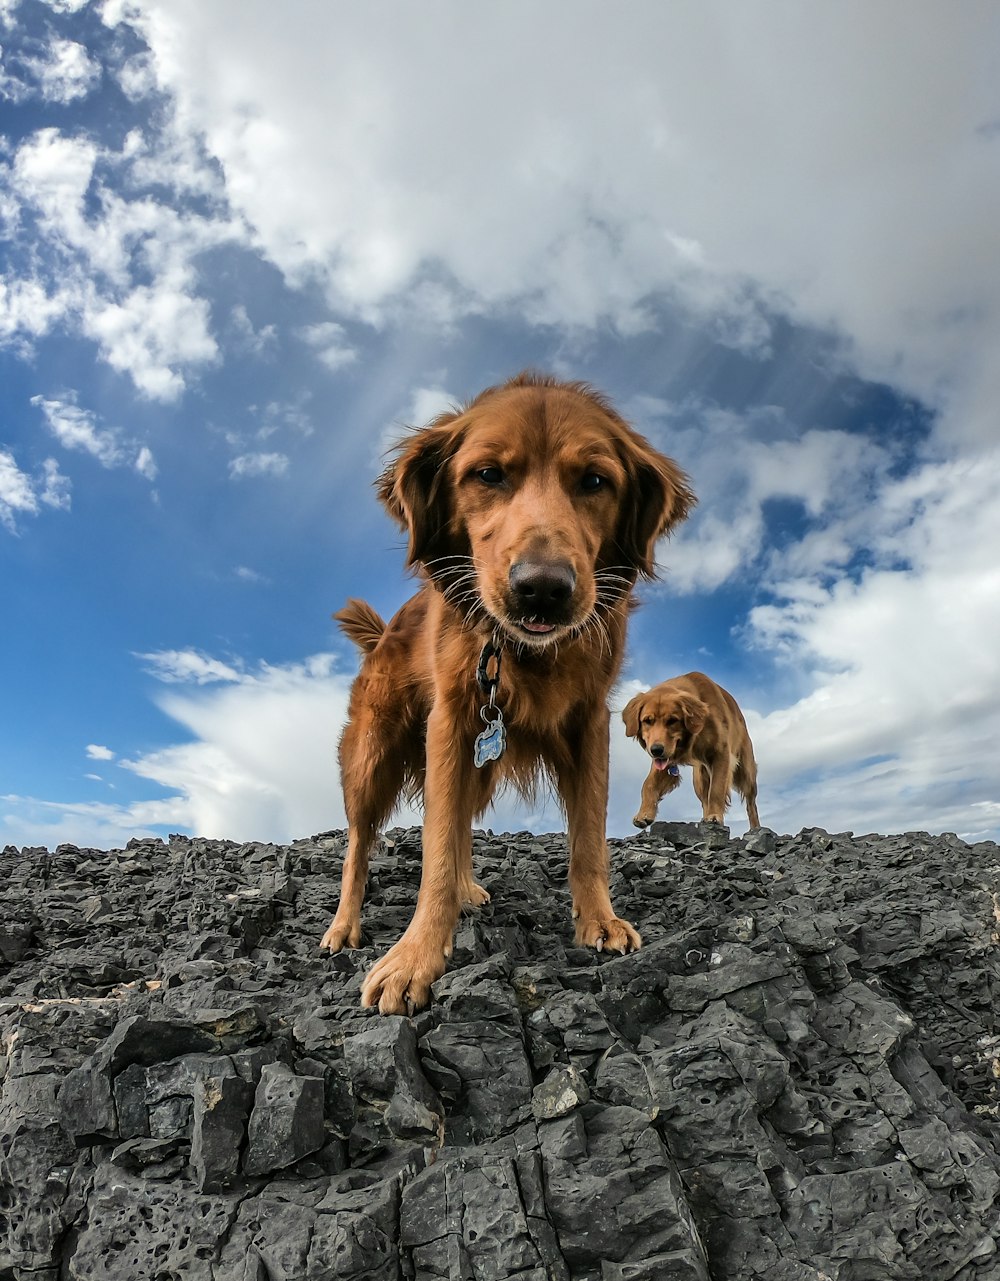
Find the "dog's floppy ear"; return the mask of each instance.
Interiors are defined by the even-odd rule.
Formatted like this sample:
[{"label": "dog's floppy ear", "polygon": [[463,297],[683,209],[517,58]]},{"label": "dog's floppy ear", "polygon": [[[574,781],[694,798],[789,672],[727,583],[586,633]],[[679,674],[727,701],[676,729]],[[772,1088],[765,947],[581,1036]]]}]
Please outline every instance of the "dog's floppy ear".
[{"label": "dog's floppy ear", "polygon": [[638,694],[632,698],[623,710],[622,717],[625,727],[625,732],[628,737],[638,738],[640,731],[640,723],[642,704],[646,694]]},{"label": "dog's floppy ear", "polygon": [[695,697],[685,695],[680,698],[680,711],[686,729],[692,736],[696,736],[705,725],[708,714],[708,708],[703,701]]},{"label": "dog's floppy ear", "polygon": [[656,577],[655,549],[658,539],[686,518],[697,500],[689,484],[689,478],[675,462],[653,448],[645,439],[629,429],[628,434],[620,443],[619,452],[628,477],[616,538],[618,549],[627,564],[634,567],[644,578]]},{"label": "dog's floppy ear", "polygon": [[407,567],[419,565],[430,566],[435,559],[461,550],[461,534],[454,526],[455,514],[447,466],[463,438],[458,413],[443,414],[429,426],[416,432],[397,446],[395,459],[385,469],[376,483],[377,494],[389,513],[409,535]]}]

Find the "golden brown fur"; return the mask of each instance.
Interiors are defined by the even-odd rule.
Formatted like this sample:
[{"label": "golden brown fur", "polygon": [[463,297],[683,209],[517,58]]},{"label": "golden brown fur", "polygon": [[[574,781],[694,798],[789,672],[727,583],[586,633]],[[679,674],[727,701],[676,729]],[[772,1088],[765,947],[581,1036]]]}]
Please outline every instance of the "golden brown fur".
[{"label": "golden brown fur", "polygon": [[[489,894],[473,880],[471,827],[500,786],[509,784],[529,794],[541,773],[554,781],[568,818],[569,870],[577,943],[621,951],[637,948],[642,940],[630,924],[616,916],[610,899],[605,828],[608,780],[608,694],[620,669],[631,593],[638,576],[653,576],[656,539],[685,517],[694,499],[684,474],[625,423],[606,400],[587,386],[528,373],[485,391],[464,408],[441,416],[402,442],[377,485],[380,498],[409,536],[408,562],[427,580],[382,630],[381,619],[363,602],[351,601],[339,617],[345,632],[367,652],[353,689],[339,756],[349,832],[339,907],[321,943],[331,951],[358,946],[369,854],[377,832],[403,793],[424,794],[423,871],[415,913],[402,938],[374,965],[363,984],[362,1003],[388,1013],[420,1007],[428,1001],[430,984],[443,973],[460,908],[485,902]],[[508,730],[508,748],[501,758],[476,769],[472,750],[485,700],[474,678],[480,651],[496,635],[503,653],[497,700]]]},{"label": "golden brown fur", "polygon": [[668,772],[667,765],[693,765],[693,782],[706,821],[724,821],[733,785],[744,799],[751,828],[761,826],[756,805],[757,773],[752,744],[739,705],[727,691],[700,672],[692,672],[667,681],[631,699],[622,713],[627,736],[635,737],[654,760],[642,787],[641,806],[632,823],[644,828],[654,821],[660,799],[680,785],[679,777]]}]

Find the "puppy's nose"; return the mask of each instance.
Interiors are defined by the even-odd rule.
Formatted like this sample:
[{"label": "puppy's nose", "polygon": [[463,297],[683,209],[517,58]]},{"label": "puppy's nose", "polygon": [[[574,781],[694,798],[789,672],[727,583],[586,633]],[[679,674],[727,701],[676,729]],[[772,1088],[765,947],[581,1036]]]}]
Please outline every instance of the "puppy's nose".
[{"label": "puppy's nose", "polygon": [[575,587],[576,576],[571,566],[564,562],[549,562],[521,561],[514,564],[509,573],[510,585],[521,607],[527,612],[543,611],[565,605],[569,600]]},{"label": "puppy's nose", "polygon": [[650,755],[656,758],[662,758],[665,754],[665,748],[663,744],[655,743],[649,746]]}]

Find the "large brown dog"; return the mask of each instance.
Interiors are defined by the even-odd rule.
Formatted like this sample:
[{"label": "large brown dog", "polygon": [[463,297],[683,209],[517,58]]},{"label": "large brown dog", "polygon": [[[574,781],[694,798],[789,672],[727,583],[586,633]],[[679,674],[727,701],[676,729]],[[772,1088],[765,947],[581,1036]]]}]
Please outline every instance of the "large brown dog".
[{"label": "large brown dog", "polygon": [[744,799],[751,827],[761,826],[756,805],[757,771],[753,749],[743,715],[733,696],[701,672],[692,672],[667,681],[633,698],[622,712],[627,736],[636,737],[652,758],[651,768],[642,788],[640,808],[632,822],[642,828],[654,822],[659,801],[681,784],[677,765],[692,764],[695,793],[702,804],[704,820],[723,822],[734,785]]},{"label": "large brown dog", "polygon": [[447,413],[403,442],[378,483],[378,495],[409,536],[409,563],[428,579],[387,625],[365,602],[353,600],[335,617],[366,656],[351,692],[349,718],[339,749],[349,836],[338,909],[321,943],[332,952],[359,945],[369,855],[374,839],[402,793],[424,796],[422,877],[414,917],[402,937],[372,968],[363,985],[362,1004],[399,1014],[428,1003],[430,984],[443,973],[462,905],[480,906],[489,896],[473,879],[471,826],[503,783],[530,795],[542,773],[553,779],[568,817],[569,874],[577,943],[624,952],[640,946],[640,936],[612,907],[605,830],[608,788],[609,714],[606,701],[621,664],[631,594],[638,576],[652,577],[656,540],[686,515],[694,500],[683,472],[630,428],[604,398],[585,385],[528,373],[485,391],[461,411]]}]

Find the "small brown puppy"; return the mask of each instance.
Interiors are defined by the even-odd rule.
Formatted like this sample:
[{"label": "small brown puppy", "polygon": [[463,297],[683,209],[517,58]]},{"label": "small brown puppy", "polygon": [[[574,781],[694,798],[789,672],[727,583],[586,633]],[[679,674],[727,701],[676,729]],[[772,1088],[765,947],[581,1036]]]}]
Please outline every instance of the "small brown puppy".
[{"label": "small brown puppy", "polygon": [[751,828],[761,826],[756,805],[757,773],[752,744],[739,705],[727,691],[700,672],[692,672],[664,682],[630,700],[622,713],[627,736],[636,738],[652,758],[652,766],[642,788],[640,808],[632,822],[642,829],[654,821],[660,799],[680,785],[679,764],[692,764],[695,793],[702,804],[704,820],[723,822],[733,785],[744,799]]}]

